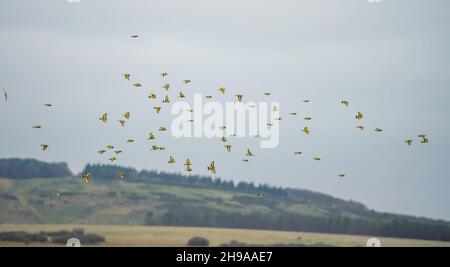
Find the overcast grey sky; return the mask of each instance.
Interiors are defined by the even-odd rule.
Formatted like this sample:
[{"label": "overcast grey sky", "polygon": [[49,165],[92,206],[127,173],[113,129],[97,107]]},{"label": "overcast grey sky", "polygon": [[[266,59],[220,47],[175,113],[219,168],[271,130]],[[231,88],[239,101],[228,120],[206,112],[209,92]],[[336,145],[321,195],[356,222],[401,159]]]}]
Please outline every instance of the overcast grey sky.
[{"label": "overcast grey sky", "polygon": [[[0,5],[0,85],[10,93],[8,102],[0,101],[0,157],[29,157],[47,161],[66,161],[76,173],[88,162],[108,162],[106,157],[99,157],[97,150],[111,143],[125,151],[116,164],[148,169],[182,172],[181,160],[190,157],[195,174],[207,174],[206,166],[211,160],[215,160],[221,178],[309,189],[360,201],[378,210],[450,219],[450,167],[449,163],[450,67],[450,0],[385,0],[380,5],[364,0],[252,1],[217,1],[83,0],[77,5],[64,0],[1,0]],[[222,143],[214,139],[172,139],[168,133],[157,140],[169,150],[160,154],[149,151],[148,133],[164,125],[168,127],[174,117],[166,111],[156,117],[152,108],[154,104],[146,97],[151,90],[162,96],[162,80],[158,74],[164,71],[168,72],[174,95],[182,88],[182,79],[193,80],[185,92],[189,97],[194,93],[217,95],[217,89],[223,85],[228,91],[223,100],[231,101],[236,92],[242,93],[246,100],[266,100],[262,94],[266,89],[273,93],[271,100],[279,101],[282,116],[280,145],[276,148],[260,150],[255,139],[233,140],[233,153],[226,153]],[[428,133],[431,143],[424,145],[415,142],[410,148],[403,141],[420,133]],[[116,121],[125,111],[131,111],[133,117],[123,130]],[[366,131],[356,129],[355,115],[357,111],[364,112]],[[247,164],[241,163],[246,147],[253,147],[256,157]],[[133,80],[143,83],[142,89],[133,88],[120,74],[130,72]],[[111,123],[104,125],[97,118],[106,111],[111,115]],[[168,166],[167,160],[171,153],[180,162],[175,166]],[[313,133],[306,137],[300,130],[307,124]],[[51,147],[44,154],[39,148],[40,143],[48,143]],[[350,100],[350,108],[345,108],[339,102],[344,98]],[[42,123],[43,129],[37,131],[30,128],[36,123]],[[298,112],[301,118],[289,118],[288,112]],[[129,146],[124,142],[129,136],[137,140]],[[298,159],[292,153],[300,149],[304,154]],[[47,101],[56,105],[50,109],[42,107]],[[341,171],[349,175],[342,179],[335,176]],[[382,135],[373,131],[374,127],[384,128]],[[316,155],[323,157],[321,163],[311,160]],[[314,119],[306,124],[302,118],[308,115]],[[301,102],[303,98],[312,99],[308,105]],[[133,40],[131,34],[139,34],[141,38]]]}]

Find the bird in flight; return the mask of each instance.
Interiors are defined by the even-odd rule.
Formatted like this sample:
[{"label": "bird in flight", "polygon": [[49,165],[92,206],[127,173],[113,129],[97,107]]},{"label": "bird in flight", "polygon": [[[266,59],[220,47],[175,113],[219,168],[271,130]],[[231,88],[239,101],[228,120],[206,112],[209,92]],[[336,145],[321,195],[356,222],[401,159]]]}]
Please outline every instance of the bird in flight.
[{"label": "bird in flight", "polygon": [[291,112],[290,115],[295,116],[298,114],[295,112]]},{"label": "bird in flight", "polygon": [[173,156],[170,156],[169,160],[168,161],[169,164],[174,164],[175,162],[175,158],[174,160]]},{"label": "bird in flight", "polygon": [[406,142],[410,147],[412,145],[412,141],[414,140],[410,139],[407,139],[409,140],[405,140],[405,144]]},{"label": "bird in flight", "polygon": [[82,175],[83,180],[86,184],[87,183],[90,181],[91,175],[90,173],[86,173]]},{"label": "bird in flight", "polygon": [[134,139],[131,139],[131,138],[127,140],[127,143],[133,143],[134,141]]},{"label": "bird in flight", "polygon": [[349,101],[347,100],[342,100],[341,103],[342,104],[348,107],[349,105]]},{"label": "bird in flight", "polygon": [[269,92],[265,92],[264,95],[269,96],[272,94]]},{"label": "bird in flight", "polygon": [[154,134],[152,133],[150,133],[149,136],[148,140],[154,140],[155,138]]},{"label": "bird in flight", "polygon": [[376,128],[375,131],[380,133],[380,132],[384,131],[380,128]]},{"label": "bird in flight", "polygon": [[215,160],[214,162],[213,160],[207,168],[207,170],[211,171],[213,174],[216,174],[215,164]]},{"label": "bird in flight", "polygon": [[311,117],[305,117],[304,120],[308,120],[308,121],[312,119]]},{"label": "bird in flight", "polygon": [[179,92],[179,96],[177,97],[181,98],[185,98],[185,96],[183,92]]},{"label": "bird in flight", "polygon": [[130,120],[130,112],[126,112],[123,116],[128,120],[129,118]]},{"label": "bird in flight", "polygon": [[160,74],[162,77],[165,77],[169,74],[166,72],[164,72]]},{"label": "bird in flight", "polygon": [[231,152],[231,148],[232,146],[228,144],[223,146],[227,149],[228,152]]},{"label": "bird in flight", "polygon": [[112,150],[114,147],[115,146],[109,145],[106,147],[110,150]]},{"label": "bird in flight", "polygon": [[242,162],[249,162],[249,160],[247,159],[242,159]]},{"label": "bird in flight", "polygon": [[247,156],[254,156],[254,155],[250,149],[247,149],[246,157]]},{"label": "bird in flight", "polygon": [[136,83],[133,85],[137,88],[139,88],[143,85],[140,83]]},{"label": "bird in flight", "polygon": [[105,123],[107,122],[107,113],[104,113],[100,118],[101,121]]},{"label": "bird in flight", "polygon": [[41,144],[42,150],[42,151],[46,151],[49,146],[50,145],[45,144]]},{"label": "bird in flight", "polygon": [[118,155],[119,154],[123,153],[123,151],[121,150],[115,150],[114,153]]},{"label": "bird in flight", "polygon": [[129,73],[125,73],[124,75],[123,73],[123,77],[127,80],[130,80],[130,74]]},{"label": "bird in flight", "polygon": [[43,127],[39,124],[37,124],[33,126],[33,129],[40,129]]},{"label": "bird in flight", "polygon": [[238,94],[234,96],[237,97],[238,102],[242,102],[243,96],[244,95]]},{"label": "bird in flight", "polygon": [[303,153],[301,151],[297,151],[293,153],[296,155],[301,155]]},{"label": "bird in flight", "polygon": [[220,87],[218,90],[220,93],[225,94],[225,90],[227,90],[223,87]]},{"label": "bird in flight", "polygon": [[355,117],[355,118],[359,120],[363,119],[363,114],[360,112],[359,111]]},{"label": "bird in flight", "polygon": [[304,129],[302,130],[304,133],[309,135],[310,133],[310,129],[308,127],[304,127]]},{"label": "bird in flight", "polygon": [[166,95],[163,100],[162,103],[170,103],[169,97]]},{"label": "bird in flight", "polygon": [[309,103],[311,101],[308,99],[304,99],[303,102],[305,103]]},{"label": "bird in flight", "polygon": [[112,157],[109,159],[112,163],[113,162],[118,159],[116,157]]},{"label": "bird in flight", "polygon": [[263,193],[257,193],[256,196],[262,198],[266,197],[267,196]]},{"label": "bird in flight", "polygon": [[364,130],[364,126],[363,125],[359,125],[355,127],[358,128],[362,130]]},{"label": "bird in flight", "polygon": [[214,96],[208,95],[204,97],[207,99],[212,99],[213,97]]},{"label": "bird in flight", "polygon": [[166,127],[162,126],[159,128],[159,131],[166,131],[167,130]]},{"label": "bird in flight", "polygon": [[125,123],[125,120],[118,120],[121,126],[124,127]]},{"label": "bird in flight", "polygon": [[47,107],[51,107],[54,106],[50,103],[47,103],[43,105]]},{"label": "bird in flight", "polygon": [[184,82],[182,83],[187,84],[191,82],[192,81],[188,79],[182,81]]},{"label": "bird in flight", "polygon": [[155,106],[154,108],[157,114],[161,111],[161,107],[159,106]]},{"label": "bird in flight", "polygon": [[4,90],[6,89],[3,89],[4,97],[5,98],[5,102],[7,102],[8,98],[8,95],[6,91]]},{"label": "bird in flight", "polygon": [[347,175],[343,173],[339,173],[338,176],[341,177],[341,178],[346,176]]},{"label": "bird in flight", "polygon": [[106,153],[106,150],[102,149],[98,151],[99,154],[103,154]]},{"label": "bird in flight", "polygon": [[314,157],[313,159],[317,161],[320,161],[322,159],[319,157]]},{"label": "bird in flight", "polygon": [[140,37],[138,36],[140,35],[138,35],[134,34],[136,35],[131,35],[131,38],[135,39]]},{"label": "bird in flight", "polygon": [[123,172],[119,172],[117,173],[117,177],[119,177],[121,179],[123,179],[125,175],[125,173]]},{"label": "bird in flight", "polygon": [[163,89],[166,89],[164,90],[169,91],[170,87],[170,85],[171,84],[167,83],[163,85]]},{"label": "bird in flight", "polygon": [[147,97],[150,99],[156,99],[157,98],[156,94],[152,93]]}]

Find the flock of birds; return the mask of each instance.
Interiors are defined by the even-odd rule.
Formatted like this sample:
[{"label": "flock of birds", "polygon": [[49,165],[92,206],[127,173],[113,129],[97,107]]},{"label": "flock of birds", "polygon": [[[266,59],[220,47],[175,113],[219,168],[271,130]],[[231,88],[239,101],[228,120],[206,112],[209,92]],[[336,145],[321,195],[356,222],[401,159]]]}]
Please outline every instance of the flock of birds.
[{"label": "flock of birds", "polygon": [[[116,161],[118,156],[124,152],[120,149],[116,149],[112,144],[98,150],[98,154],[103,155],[109,151],[114,154],[107,159],[112,162]],[[164,81],[162,88],[166,94],[161,101],[162,104],[170,104],[170,99],[167,94],[171,87],[170,83]],[[233,133],[226,138],[225,133],[221,139],[227,152],[231,152],[233,146],[228,143],[228,138],[237,136]],[[126,111],[118,121],[121,127],[125,127],[127,122],[131,119],[131,113]],[[187,173],[193,171],[192,164],[190,159],[186,159],[184,165],[184,169]],[[255,157],[255,155],[249,147],[245,154],[245,158],[241,161],[248,162],[251,157]],[[213,174],[216,174],[216,167],[214,160],[205,168]],[[426,134],[419,134],[420,143],[425,144],[430,142]],[[104,113],[99,117],[100,123],[107,123],[109,120],[108,113]],[[165,146],[160,146],[153,144],[150,149],[152,151],[161,151],[165,150]],[[82,176],[83,181],[87,183],[90,181],[92,175],[89,173],[84,173]],[[359,122],[363,121],[364,117],[363,112],[357,112],[355,119]],[[281,117],[271,119],[274,121],[266,123],[269,128],[277,122],[282,121]],[[156,114],[159,114],[163,108],[160,104],[156,104],[153,108]],[[148,99],[155,101],[159,97],[153,92],[148,95]],[[155,132],[149,132],[148,141],[154,141],[156,138]],[[307,125],[301,131],[305,134],[310,136],[311,130]],[[171,165],[176,163],[174,156],[170,155],[167,163]],[[126,81],[131,81],[131,74],[124,72],[123,77]],[[236,101],[242,102],[244,97],[242,94],[235,94]],[[116,176],[122,180],[126,175],[123,171],[119,171]],[[226,95],[226,90],[223,86],[218,89],[219,94]],[[176,97],[182,99],[187,96],[181,90]],[[49,144],[40,144],[42,151],[48,150]],[[340,103],[346,107],[350,106],[349,101],[344,99]],[[404,141],[407,145],[411,146],[414,139],[408,139]],[[142,84],[138,82],[133,82],[133,86],[137,88],[141,88]],[[365,130],[364,124],[359,124],[355,127],[361,130]],[[5,101],[8,101],[8,94],[4,88],[3,91]],[[168,76],[168,72],[163,72],[159,75],[164,79]],[[190,84],[192,80],[186,79],[182,81],[184,85]],[[32,129],[40,129],[43,127],[39,124],[35,124]],[[167,131],[166,127],[162,126],[157,131],[162,132]],[[374,131],[378,133],[384,132],[382,128],[375,128]],[[347,173],[338,173],[337,177],[345,177]],[[316,156],[312,159],[319,162],[322,157]],[[130,143],[134,142],[134,138],[130,138],[125,142]],[[298,116],[297,112],[290,112],[290,116]],[[304,117],[304,121],[311,121],[312,117]],[[301,155],[302,151],[295,151],[293,155]],[[52,104],[48,103],[43,105],[48,108],[52,107]],[[271,92],[264,92],[264,96],[271,96]],[[206,95],[205,99],[212,99],[213,95]],[[137,35],[132,35],[131,38],[135,39],[140,37]],[[304,99],[303,103],[309,103],[310,99]],[[274,106],[272,111],[278,111],[278,107]],[[218,128],[224,131],[226,127],[222,126]],[[190,108],[187,112],[194,112]],[[192,118],[186,122],[193,122]],[[265,196],[262,193],[257,196]],[[250,108],[257,106],[249,106]]]}]

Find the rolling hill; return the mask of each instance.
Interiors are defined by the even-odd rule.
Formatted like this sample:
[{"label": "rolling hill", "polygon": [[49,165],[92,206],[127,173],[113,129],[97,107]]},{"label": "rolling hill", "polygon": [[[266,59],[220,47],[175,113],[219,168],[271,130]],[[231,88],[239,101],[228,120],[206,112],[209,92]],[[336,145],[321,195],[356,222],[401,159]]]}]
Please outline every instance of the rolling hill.
[{"label": "rolling hill", "polygon": [[[240,183],[236,185],[232,182],[208,177],[188,176],[150,171],[138,172],[134,169],[108,165],[87,165],[85,171],[91,173],[93,178],[90,183],[84,183],[79,176],[44,178],[0,178],[0,222],[6,224],[10,223],[21,224],[145,225],[160,226],[192,226],[275,230],[367,235],[446,241],[450,241],[450,222],[427,219],[374,211],[357,202],[339,199],[327,195],[306,190],[273,187],[266,185],[256,185],[249,183]],[[124,180],[117,179],[116,173],[120,170],[127,174]],[[7,171],[0,169],[0,176]],[[68,172],[63,167],[62,172]],[[62,164],[55,164],[60,168]]]}]

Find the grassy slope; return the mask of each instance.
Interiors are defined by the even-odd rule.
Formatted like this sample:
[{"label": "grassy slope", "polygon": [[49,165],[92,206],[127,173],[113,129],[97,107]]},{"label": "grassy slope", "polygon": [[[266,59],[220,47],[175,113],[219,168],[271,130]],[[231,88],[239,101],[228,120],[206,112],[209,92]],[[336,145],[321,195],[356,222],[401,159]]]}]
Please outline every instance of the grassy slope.
[{"label": "grassy slope", "polygon": [[[210,245],[215,246],[235,240],[251,244],[298,243],[309,245],[320,243],[337,246],[365,246],[366,242],[369,237],[363,236],[343,235],[312,233],[277,231],[249,230],[213,228],[179,227],[172,227],[108,225],[27,225],[4,224],[0,226],[0,231],[16,231],[20,230],[29,232],[69,230],[80,227],[84,228],[89,233],[95,233],[106,237],[106,242],[100,246],[185,246],[188,240],[194,236],[201,236],[210,240]],[[420,240],[389,238],[380,238],[383,246],[441,246],[450,247],[450,242],[425,241]],[[24,246],[23,243],[0,242],[0,246]],[[27,246],[47,246],[49,245],[58,246],[62,245],[39,243],[32,243]]]}]

